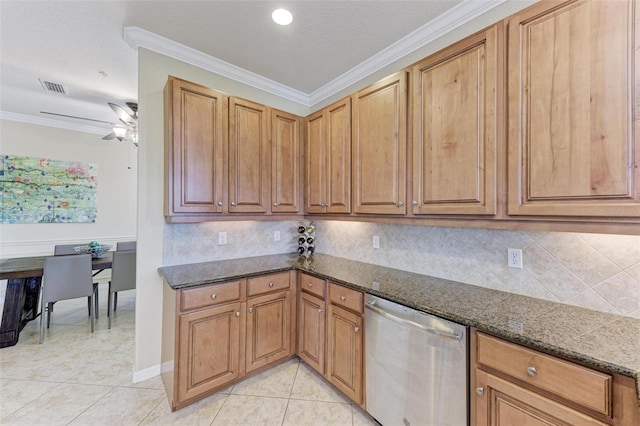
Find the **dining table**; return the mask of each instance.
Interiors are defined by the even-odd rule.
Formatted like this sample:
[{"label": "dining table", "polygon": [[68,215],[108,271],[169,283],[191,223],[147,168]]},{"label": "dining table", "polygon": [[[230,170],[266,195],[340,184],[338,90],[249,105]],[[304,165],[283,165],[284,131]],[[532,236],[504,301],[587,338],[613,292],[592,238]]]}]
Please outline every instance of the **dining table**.
[{"label": "dining table", "polygon": [[[0,349],[17,344],[20,332],[28,322],[34,320],[39,314],[39,304],[40,292],[46,256],[32,256],[0,259],[0,280],[7,280],[7,284],[4,301],[4,305],[0,327]],[[109,251],[100,257],[92,258],[92,268],[96,275],[104,270],[112,268],[113,252]]]}]

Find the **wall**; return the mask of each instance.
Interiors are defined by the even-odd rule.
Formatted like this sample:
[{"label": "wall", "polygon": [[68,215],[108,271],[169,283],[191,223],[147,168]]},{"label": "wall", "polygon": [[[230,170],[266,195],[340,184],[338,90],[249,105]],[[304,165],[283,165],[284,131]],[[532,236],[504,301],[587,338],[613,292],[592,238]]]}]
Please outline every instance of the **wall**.
[{"label": "wall", "polygon": [[53,253],[53,247],[56,243],[63,244],[96,240],[107,243],[114,243],[119,240],[135,239],[136,231],[136,212],[137,152],[130,144],[113,141],[103,141],[98,135],[5,120],[0,123],[0,153],[5,154],[48,158],[57,160],[91,162],[98,165],[98,215],[96,223],[70,224],[0,224],[0,257],[46,255]]},{"label": "wall", "polygon": [[[640,318],[640,236],[632,236],[549,232],[534,232],[390,225],[354,222],[316,221],[316,252],[323,253],[481,286],[633,317]],[[523,269],[508,268],[506,264],[508,247],[523,249]],[[380,235],[381,249],[372,249],[372,235]]]}]

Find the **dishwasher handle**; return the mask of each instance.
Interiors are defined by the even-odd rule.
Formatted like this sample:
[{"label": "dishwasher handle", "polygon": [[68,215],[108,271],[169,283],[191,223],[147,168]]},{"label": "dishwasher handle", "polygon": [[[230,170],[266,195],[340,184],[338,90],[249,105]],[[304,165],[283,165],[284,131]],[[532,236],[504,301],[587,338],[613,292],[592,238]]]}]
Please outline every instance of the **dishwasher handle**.
[{"label": "dishwasher handle", "polygon": [[446,338],[454,339],[459,342],[462,341],[463,336],[462,334],[450,333],[444,332],[418,323],[413,321],[404,319],[396,316],[392,314],[387,311],[375,306],[375,301],[365,303],[365,308],[366,308],[388,319],[397,323],[409,326],[420,329],[420,330]]}]

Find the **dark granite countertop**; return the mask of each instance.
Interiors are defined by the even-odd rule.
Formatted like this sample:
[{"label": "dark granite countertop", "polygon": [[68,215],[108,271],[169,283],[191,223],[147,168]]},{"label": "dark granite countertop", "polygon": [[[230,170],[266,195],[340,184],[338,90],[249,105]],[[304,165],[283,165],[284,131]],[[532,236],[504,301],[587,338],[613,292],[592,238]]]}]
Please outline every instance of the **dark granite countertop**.
[{"label": "dark granite countertop", "polygon": [[163,267],[158,269],[170,287],[177,289],[294,269],[299,270],[451,320],[530,347],[608,372],[616,373],[635,378],[640,408],[640,320],[485,288],[321,254],[314,254],[313,259],[305,260],[291,253],[247,258]]}]

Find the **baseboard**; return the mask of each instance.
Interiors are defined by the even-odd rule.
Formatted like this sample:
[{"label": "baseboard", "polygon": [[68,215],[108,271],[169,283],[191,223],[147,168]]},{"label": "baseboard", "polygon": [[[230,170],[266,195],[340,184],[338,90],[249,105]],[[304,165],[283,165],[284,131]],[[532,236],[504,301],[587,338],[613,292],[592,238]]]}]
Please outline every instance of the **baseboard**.
[{"label": "baseboard", "polygon": [[161,372],[161,365],[160,364],[138,371],[133,371],[133,383],[139,383],[157,376],[160,376]]}]

